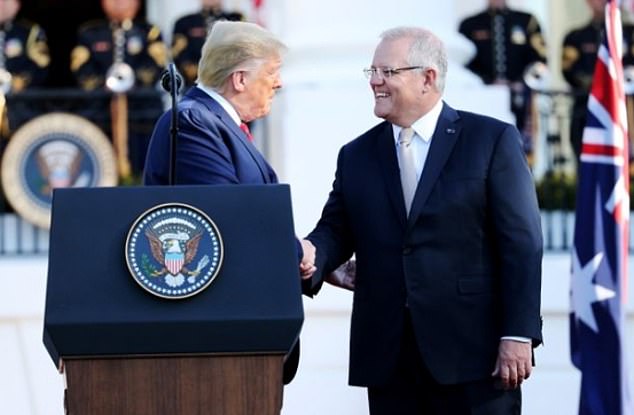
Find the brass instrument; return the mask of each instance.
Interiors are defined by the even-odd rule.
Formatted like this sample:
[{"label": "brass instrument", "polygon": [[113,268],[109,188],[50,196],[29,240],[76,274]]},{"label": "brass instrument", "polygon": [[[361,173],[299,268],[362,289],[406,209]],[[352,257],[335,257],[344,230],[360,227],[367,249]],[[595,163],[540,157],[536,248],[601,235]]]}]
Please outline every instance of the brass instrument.
[{"label": "brass instrument", "polygon": [[539,91],[543,92],[543,91],[547,90],[551,82],[551,74],[546,64],[542,62],[535,62],[527,67],[524,73],[523,77],[524,81],[528,87],[532,90]]},{"label": "brass instrument", "polygon": [[129,65],[124,62],[116,62],[111,66],[107,72],[105,86],[111,91],[117,94],[124,94],[134,86],[135,76],[133,69]]},{"label": "brass instrument", "polygon": [[120,24],[113,25],[113,64],[107,72],[105,85],[113,94],[111,101],[111,115],[112,137],[117,157],[117,164],[120,178],[125,179],[129,178],[131,174],[131,168],[128,156],[128,102],[126,93],[134,86],[135,76],[133,69],[128,64],[124,62],[125,44],[125,31],[132,27],[132,22],[127,20]]}]

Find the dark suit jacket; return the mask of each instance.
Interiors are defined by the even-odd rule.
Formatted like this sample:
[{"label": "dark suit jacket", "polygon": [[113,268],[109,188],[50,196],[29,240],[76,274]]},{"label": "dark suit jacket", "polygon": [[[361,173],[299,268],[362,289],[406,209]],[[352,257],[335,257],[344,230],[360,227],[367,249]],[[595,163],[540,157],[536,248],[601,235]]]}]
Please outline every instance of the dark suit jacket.
[{"label": "dark suit jacket", "polygon": [[[247,140],[244,133],[218,103],[203,91],[198,88],[191,88],[178,104],[178,138],[176,164],[176,184],[254,184],[277,183],[276,174],[256,148]],[[158,121],[153,133],[147,155],[144,173],[144,183],[148,185],[161,185],[168,184],[169,173],[170,111],[166,111]]]},{"label": "dark suit jacket", "polygon": [[395,366],[401,340],[405,306],[409,307],[420,352],[427,366],[438,382],[448,384],[488,378],[493,370],[501,336],[523,336],[533,339],[534,344],[541,343],[540,296],[542,245],[540,220],[533,182],[520,146],[520,136],[515,127],[488,117],[455,110],[444,104],[410,213],[407,219],[399,176],[399,169],[391,124],[383,122],[344,146],[339,153],[335,181],[317,228],[307,237],[316,245],[318,254],[315,290],[319,284],[319,272],[325,275],[355,253],[357,270],[352,314],[350,353],[350,384],[364,386],[384,385]]},{"label": "dark suit jacket", "polygon": [[[176,160],[176,184],[256,184],[277,183],[276,174],[260,153],[246,138],[244,133],[222,107],[206,93],[198,88],[191,88],[178,104],[178,136]],[[145,185],[165,185],[169,183],[170,123],[171,115],[169,110],[158,121],[150,142],[145,167],[143,180]],[[299,339],[286,361],[284,369],[284,383],[289,383],[295,375],[299,359]],[[302,257],[301,246],[298,242],[298,257]]]}]

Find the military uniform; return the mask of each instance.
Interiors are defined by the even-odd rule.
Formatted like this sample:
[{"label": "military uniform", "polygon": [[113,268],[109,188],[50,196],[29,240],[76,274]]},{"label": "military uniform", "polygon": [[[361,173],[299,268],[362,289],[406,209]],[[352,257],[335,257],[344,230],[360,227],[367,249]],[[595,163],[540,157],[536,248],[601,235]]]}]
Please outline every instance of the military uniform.
[{"label": "military uniform", "polygon": [[[139,176],[143,168],[148,143],[155,122],[163,111],[163,105],[160,91],[157,88],[162,73],[167,63],[167,47],[163,41],[160,29],[156,26],[140,20],[128,21],[118,24],[104,20],[87,22],[79,28],[78,42],[71,54],[71,69],[80,87],[86,91],[104,88],[108,71],[116,61],[129,65],[134,73],[134,86],[127,94],[128,102],[129,133],[128,137],[129,157],[133,175]],[[107,103],[100,102],[93,104],[100,107],[92,109],[106,112],[110,110]],[[86,107],[85,111],[89,113],[92,110]],[[108,125],[103,129],[108,133]]]},{"label": "military uniform", "polygon": [[530,14],[505,8],[501,9],[490,8],[480,13],[465,19],[459,24],[459,32],[469,39],[476,46],[476,53],[472,60],[468,63],[467,67],[481,78],[485,84],[502,83],[509,84],[511,91],[511,109],[515,116],[518,129],[524,133],[530,93],[523,81],[524,72],[533,62],[546,62],[546,51],[544,39],[539,25],[535,17]]},{"label": "military uniform", "polygon": [[[602,40],[603,30],[603,20],[593,21],[582,27],[572,30],[564,37],[562,57],[562,72],[565,79],[573,89],[574,99],[571,115],[570,132],[570,138],[573,149],[578,159],[580,154],[583,130],[585,128],[588,96],[592,81],[598,49]],[[634,26],[627,24],[623,24],[623,67],[634,65]]]},{"label": "military uniform", "polygon": [[0,25],[0,68],[4,69],[12,75],[11,82],[11,91],[18,92],[28,87],[43,85],[46,79],[50,62],[50,57],[45,33],[39,25],[23,20],[19,20]]},{"label": "military uniform", "polygon": [[225,12],[218,10],[203,10],[200,12],[184,16],[178,19],[175,23],[173,31],[172,50],[172,57],[179,71],[184,77],[187,86],[191,86],[195,81],[197,77],[197,70],[202,48],[208,32],[208,28],[212,26],[214,22],[221,20],[240,21],[244,20],[242,14],[237,12]]},{"label": "military uniform", "polygon": [[131,66],[135,74],[135,87],[154,87],[167,63],[167,50],[158,27],[142,21],[128,21],[119,27],[107,21],[93,21],[83,25],[78,32],[78,45],[72,50],[71,59],[71,70],[75,76],[80,87],[86,90],[91,90],[105,86],[106,71],[114,64],[115,55],[119,55],[121,60]]},{"label": "military uniform", "polygon": [[[43,29],[38,25],[25,20],[16,20],[0,25],[0,68],[11,76],[4,79],[0,87],[2,91],[0,95],[10,92],[15,93],[30,87],[37,87],[43,85],[46,81],[50,62],[50,58],[46,35]],[[0,100],[0,158],[2,157],[5,147],[13,129],[26,119],[31,119],[39,114],[23,102],[17,102],[9,95],[6,102],[3,96]],[[0,212],[9,212],[13,210],[5,200],[4,192],[0,188]]]}]

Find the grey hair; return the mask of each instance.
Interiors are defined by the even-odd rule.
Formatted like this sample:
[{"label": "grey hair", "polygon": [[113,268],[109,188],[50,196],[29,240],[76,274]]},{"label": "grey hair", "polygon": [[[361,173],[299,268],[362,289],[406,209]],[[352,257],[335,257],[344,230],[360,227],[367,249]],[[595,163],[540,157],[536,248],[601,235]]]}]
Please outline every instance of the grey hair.
[{"label": "grey hair", "polygon": [[437,76],[435,84],[437,91],[442,93],[444,89],[448,63],[447,53],[443,42],[429,30],[417,27],[397,27],[384,31],[380,36],[381,40],[388,41],[398,40],[404,38],[412,38],[412,43],[408,53],[407,64],[411,66],[420,66],[432,68],[437,71]]},{"label": "grey hair", "polygon": [[203,46],[198,68],[198,81],[203,85],[219,91],[229,76],[237,70],[256,69],[264,60],[280,56],[286,51],[287,47],[270,32],[254,23],[221,21],[214,24]]}]

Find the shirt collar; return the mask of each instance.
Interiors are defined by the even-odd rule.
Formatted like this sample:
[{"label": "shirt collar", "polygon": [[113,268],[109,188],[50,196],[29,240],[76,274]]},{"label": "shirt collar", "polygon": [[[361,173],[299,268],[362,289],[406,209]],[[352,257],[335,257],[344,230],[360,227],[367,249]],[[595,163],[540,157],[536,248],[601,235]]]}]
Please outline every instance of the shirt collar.
[{"label": "shirt collar", "polygon": [[[443,106],[443,102],[440,98],[429,112],[428,112],[419,119],[414,122],[411,127],[413,128],[417,136],[418,136],[426,143],[430,142],[437,125],[438,121]],[[395,142],[397,144],[400,131],[404,128],[393,123],[392,125]]]},{"label": "shirt collar", "polygon": [[200,84],[195,85],[207,94],[217,102],[225,110],[238,126],[242,123],[239,115],[235,109],[228,100],[221,95],[217,92],[212,89],[207,87]]}]

